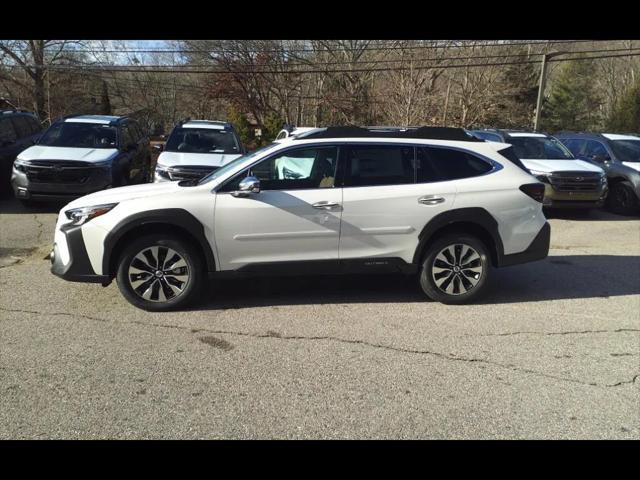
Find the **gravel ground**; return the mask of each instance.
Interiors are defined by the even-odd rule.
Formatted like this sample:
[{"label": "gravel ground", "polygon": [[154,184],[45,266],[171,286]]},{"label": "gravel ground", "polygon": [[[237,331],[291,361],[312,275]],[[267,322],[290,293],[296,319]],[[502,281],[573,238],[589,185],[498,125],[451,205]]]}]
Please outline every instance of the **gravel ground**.
[{"label": "gravel ground", "polygon": [[212,283],[203,301],[189,311],[156,314],[134,309],[120,295],[116,286],[68,283],[50,274],[48,259],[58,207],[25,209],[12,201],[2,201],[0,211],[0,438],[131,439],[234,438],[551,439],[639,439],[640,431],[640,220],[599,212],[554,214],[550,257],[544,261],[495,271],[491,292],[482,304],[453,307],[426,301],[412,279],[394,276],[360,276],[239,280]]}]

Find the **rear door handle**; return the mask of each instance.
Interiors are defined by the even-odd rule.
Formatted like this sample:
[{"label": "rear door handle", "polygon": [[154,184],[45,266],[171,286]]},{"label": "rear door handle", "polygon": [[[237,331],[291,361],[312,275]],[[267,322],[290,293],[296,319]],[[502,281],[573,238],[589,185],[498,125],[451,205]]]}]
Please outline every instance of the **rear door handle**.
[{"label": "rear door handle", "polygon": [[425,205],[434,205],[442,203],[446,200],[442,197],[431,195],[428,196],[424,196],[418,199],[418,202]]},{"label": "rear door handle", "polygon": [[312,204],[313,209],[314,208],[319,209],[330,209],[336,207],[338,207],[340,204],[336,202],[322,201]]}]

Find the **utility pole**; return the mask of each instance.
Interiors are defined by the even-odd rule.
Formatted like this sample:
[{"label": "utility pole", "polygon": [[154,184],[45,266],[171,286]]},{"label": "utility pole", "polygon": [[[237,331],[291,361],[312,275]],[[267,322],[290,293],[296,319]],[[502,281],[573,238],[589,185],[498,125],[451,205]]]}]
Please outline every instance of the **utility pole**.
[{"label": "utility pole", "polygon": [[534,126],[534,131],[537,132],[539,127],[542,107],[542,103],[546,81],[547,63],[550,58],[567,53],[568,52],[551,52],[543,55],[539,85],[539,89],[538,93]]}]

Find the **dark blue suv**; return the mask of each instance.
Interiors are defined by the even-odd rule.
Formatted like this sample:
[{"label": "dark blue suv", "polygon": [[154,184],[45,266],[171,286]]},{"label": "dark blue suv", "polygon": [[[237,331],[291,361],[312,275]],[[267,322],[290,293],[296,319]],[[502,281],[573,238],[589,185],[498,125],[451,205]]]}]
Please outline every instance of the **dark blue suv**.
[{"label": "dark blue suv", "polygon": [[65,201],[107,188],[151,181],[151,153],[148,139],[137,122],[131,118],[101,115],[83,115],[66,117],[54,123],[41,137],[35,145],[21,152],[14,162],[11,181],[16,197],[25,203],[35,200],[61,200]]},{"label": "dark blue suv", "polygon": [[4,197],[8,195],[11,190],[10,180],[13,163],[19,153],[33,145],[40,135],[42,131],[42,127],[37,117],[32,113],[21,110],[5,110],[0,112],[0,196]]},{"label": "dark blue suv", "polygon": [[640,136],[619,134],[562,132],[555,136],[578,158],[596,164],[606,172],[609,188],[606,205],[609,210],[615,213],[626,215],[637,213],[640,209]]}]

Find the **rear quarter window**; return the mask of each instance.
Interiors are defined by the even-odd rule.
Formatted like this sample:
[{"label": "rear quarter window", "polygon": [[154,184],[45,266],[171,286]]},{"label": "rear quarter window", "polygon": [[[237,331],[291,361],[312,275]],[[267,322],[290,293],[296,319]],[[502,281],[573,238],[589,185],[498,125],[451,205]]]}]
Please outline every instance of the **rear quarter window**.
[{"label": "rear quarter window", "polygon": [[469,152],[450,148],[430,147],[418,148],[416,165],[417,169],[417,183],[423,183],[444,181],[475,177],[485,174],[492,170],[492,165],[487,161]]}]

